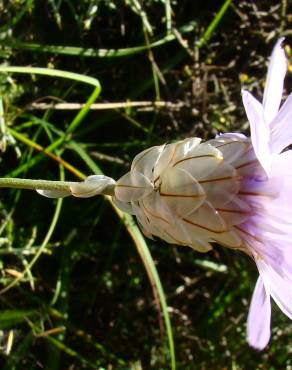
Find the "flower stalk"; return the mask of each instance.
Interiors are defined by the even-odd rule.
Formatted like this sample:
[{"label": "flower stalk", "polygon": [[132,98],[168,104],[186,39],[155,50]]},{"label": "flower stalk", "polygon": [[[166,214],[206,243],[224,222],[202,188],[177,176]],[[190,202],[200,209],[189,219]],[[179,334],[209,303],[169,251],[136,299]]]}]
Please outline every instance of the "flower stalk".
[{"label": "flower stalk", "polygon": [[[74,192],[74,188],[83,188],[86,190],[88,189],[88,185],[84,182],[60,181],[54,181],[38,179],[7,178],[0,178],[0,188],[12,188],[34,190],[39,191],[46,191],[45,195],[53,198],[55,193],[58,198],[63,192],[63,196],[72,195],[77,196],[81,196],[78,192]],[[114,182],[107,182],[106,186],[99,191],[99,194],[106,195],[114,195]],[[47,195],[50,194],[51,196]]]},{"label": "flower stalk", "polygon": [[3,187],[12,188],[24,189],[35,190],[40,189],[47,190],[51,190],[70,191],[70,186],[71,186],[77,183],[76,182],[58,181],[40,180],[42,179],[37,180],[33,179],[11,178],[0,178],[0,187],[3,188]]}]

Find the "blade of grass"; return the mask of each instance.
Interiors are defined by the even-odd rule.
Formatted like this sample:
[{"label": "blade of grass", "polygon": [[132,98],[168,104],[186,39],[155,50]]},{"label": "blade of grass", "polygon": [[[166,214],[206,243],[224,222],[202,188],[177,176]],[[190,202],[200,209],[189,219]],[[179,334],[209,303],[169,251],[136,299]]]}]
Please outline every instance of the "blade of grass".
[{"label": "blade of grass", "polygon": [[37,315],[37,311],[35,310],[28,310],[12,309],[12,308],[8,310],[4,310],[0,311],[0,328],[1,330],[15,327],[16,325],[25,321],[25,317],[29,317]]},{"label": "blade of grass", "polygon": [[132,11],[140,17],[141,19],[144,30],[145,30],[151,35],[153,35],[153,29],[148,18],[147,13],[146,13],[138,0],[128,0],[128,3]]},{"label": "blade of grass", "polygon": [[165,10],[166,26],[167,34],[170,34],[172,29],[172,25],[171,12],[172,11],[171,7],[170,0],[165,0]]},{"label": "blade of grass", "polygon": [[9,370],[16,369],[18,364],[22,361],[25,356],[30,350],[30,345],[31,347],[33,340],[34,342],[33,334],[30,332],[15,346],[14,346],[13,350],[7,358],[5,365],[3,365],[2,370]]},{"label": "blade of grass", "polygon": [[168,311],[166,299],[159,275],[156,268],[152,257],[144,238],[136,224],[131,215],[125,214],[115,207],[115,211],[123,222],[127,229],[134,242],[145,267],[152,286],[155,286],[158,294],[165,323],[168,341],[169,350],[171,362],[171,369],[174,370],[176,369],[175,353],[174,341],[173,337],[172,328]]},{"label": "blade of grass", "polygon": [[45,307],[45,308],[50,315],[51,316],[55,319],[62,319],[63,324],[65,325],[69,332],[73,334],[75,336],[83,339],[86,343],[90,344],[93,348],[97,350],[103,355],[116,362],[121,366],[125,366],[126,364],[125,360],[109,352],[104,346],[99,343],[94,341],[89,334],[85,332],[81,329],[77,327],[74,326],[68,319],[68,317],[61,312],[55,308],[49,307]]},{"label": "blade of grass", "polygon": [[56,205],[54,214],[51,223],[44,239],[39,249],[35,255],[32,259],[27,265],[21,274],[9,284],[2,289],[0,290],[0,294],[2,294],[6,292],[16,285],[27,274],[27,272],[31,270],[33,266],[46,248],[48,243],[51,238],[54,231],[59,218],[63,200],[62,198],[59,198]]},{"label": "blade of grass", "polygon": [[88,76],[72,72],[50,68],[33,67],[13,66],[0,66],[0,72],[12,73],[33,74],[45,75],[48,76],[69,79],[81,82],[92,85],[99,89],[100,93],[101,87],[99,81],[95,78]]},{"label": "blade of grass", "polygon": [[61,351],[64,352],[71,357],[75,358],[87,369],[94,369],[99,370],[101,369],[100,365],[101,364],[97,362],[95,363],[89,360],[82,356],[76,351],[66,345],[61,341],[51,336],[46,336],[45,338],[52,344],[56,347]]},{"label": "blade of grass", "polygon": [[[63,136],[59,138],[54,142],[46,148],[42,150],[47,155],[51,157],[52,156],[51,152],[56,149],[67,140],[68,135],[72,134],[74,130],[78,127],[88,112],[92,103],[96,100],[101,91],[101,87],[98,80],[89,76],[79,74],[55,69],[43,68],[32,67],[4,66],[0,66],[0,72],[13,73],[36,74],[44,75],[54,77],[65,78],[89,84],[95,87],[92,93],[82,108],[71,122]],[[12,177],[15,177],[25,169],[27,170],[29,167],[28,163],[25,164],[17,168],[18,169],[8,175]],[[37,163],[41,160],[42,156],[38,156],[33,158],[30,162],[30,166]],[[21,139],[19,133],[14,132],[15,137],[16,136],[24,142],[25,136],[21,134]],[[34,145],[35,149],[40,150],[36,145]],[[33,143],[30,141],[29,146]]]},{"label": "blade of grass", "polygon": [[232,1],[233,0],[225,0],[225,1],[222,6],[209,25],[204,33],[199,40],[196,46],[199,48],[200,48],[204,45],[205,45],[212,35],[215,30],[222,19],[225,13],[230,5]]},{"label": "blade of grass", "polygon": [[148,35],[147,30],[143,29],[144,35],[145,43],[148,48],[148,59],[151,65],[152,74],[153,78],[154,90],[155,88],[156,101],[160,101],[161,100],[159,83],[158,68],[154,59],[154,56],[152,51],[150,47],[150,44]]},{"label": "blade of grass", "polygon": [[[94,369],[99,370],[100,368],[98,361],[94,362],[91,361],[80,355],[80,353],[76,351],[62,342],[62,341],[55,338],[49,335],[43,335],[42,338],[45,338],[50,343],[55,346],[55,347],[58,351],[62,351],[64,352],[71,357],[75,358],[76,359],[87,369]],[[27,323],[31,329],[35,336],[39,336],[39,325],[34,323],[29,318],[25,318]]]},{"label": "blade of grass", "polygon": [[[201,49],[210,38],[222,19],[223,19],[223,16],[233,0],[226,0],[221,7],[218,12],[210,23],[206,30],[200,38],[196,45],[197,48]],[[175,55],[175,56],[170,59],[162,69],[162,74],[165,74],[179,64],[185,58],[186,54],[186,50],[182,50]],[[135,86],[134,92],[128,96],[132,99],[134,99],[141,95],[151,87],[153,83],[153,79],[147,79],[143,84],[139,86]],[[182,29],[179,29],[180,34]]]},{"label": "blade of grass", "polygon": [[[46,156],[52,159],[61,164],[68,170],[73,173],[78,177],[82,176],[81,172],[64,160],[60,157],[52,153],[48,149],[41,146],[34,141],[28,138],[27,137],[11,128],[8,128],[8,132],[16,139],[36,150],[42,152]],[[43,159],[43,155],[38,155],[33,157],[28,161],[22,165],[18,166],[18,168],[10,173],[6,174],[6,177],[15,177],[22,172],[27,170],[32,167],[38,163]]]},{"label": "blade of grass", "polygon": [[[176,36],[172,34],[169,34],[156,41],[152,43],[148,46],[144,45],[133,47],[118,49],[97,49],[56,45],[45,45],[34,43],[23,42],[16,40],[0,40],[0,44],[4,45],[7,49],[9,47],[12,49],[34,51],[32,52],[51,53],[61,55],[66,55],[82,57],[105,58],[110,58],[125,57],[141,53],[149,49],[161,46],[169,42],[176,40]],[[196,27],[197,23],[193,21],[185,25],[180,28],[179,31],[182,34],[191,33]]]},{"label": "blade of grass", "polygon": [[71,72],[55,69],[33,67],[5,66],[0,66],[0,72],[22,73],[27,74],[37,74],[49,76],[54,77],[70,79],[92,85],[95,87],[92,93],[89,97],[85,104],[72,121],[68,127],[64,136],[60,138],[53,143],[46,149],[48,152],[52,151],[60,146],[66,139],[68,134],[71,134],[80,124],[88,112],[91,106],[100,94],[101,88],[100,84],[98,80],[92,77]]},{"label": "blade of grass", "polygon": [[5,33],[3,32],[10,30],[8,29],[14,28],[17,24],[22,18],[32,7],[34,3],[34,0],[27,0],[25,4],[22,4],[22,5],[19,10],[16,14],[8,23],[3,26],[0,27],[0,33]]}]

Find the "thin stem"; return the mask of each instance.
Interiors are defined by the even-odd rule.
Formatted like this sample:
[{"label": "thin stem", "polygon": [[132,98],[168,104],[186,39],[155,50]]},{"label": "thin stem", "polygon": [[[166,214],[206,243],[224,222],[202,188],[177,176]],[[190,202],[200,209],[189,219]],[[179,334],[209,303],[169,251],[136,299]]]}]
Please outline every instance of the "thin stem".
[{"label": "thin stem", "polygon": [[[84,192],[87,188],[87,190],[92,189],[92,184],[89,185],[83,182],[54,181],[46,180],[23,179],[21,178],[0,178],[0,187],[14,188],[34,190],[40,190],[59,191],[70,194],[71,192],[71,187],[76,185],[83,186]],[[113,195],[115,186],[114,184],[109,184],[97,193],[104,195]],[[96,184],[98,187],[98,182]]]},{"label": "thin stem", "polygon": [[37,190],[35,189],[49,190],[53,190],[70,191],[70,186],[78,184],[75,182],[59,181],[37,180],[30,179],[12,178],[0,178],[0,187],[17,188],[24,189]]}]

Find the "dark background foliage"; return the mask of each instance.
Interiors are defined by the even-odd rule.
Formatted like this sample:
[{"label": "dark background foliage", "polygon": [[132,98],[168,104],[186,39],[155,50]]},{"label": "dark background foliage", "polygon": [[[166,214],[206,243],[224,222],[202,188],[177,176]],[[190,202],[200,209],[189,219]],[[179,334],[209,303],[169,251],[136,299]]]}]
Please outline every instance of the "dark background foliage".
[{"label": "dark background foliage", "polygon": [[[71,136],[104,173],[116,179],[127,171],[134,156],[147,147],[191,136],[210,138],[219,132],[240,131],[248,134],[248,127],[241,101],[241,89],[243,85],[261,99],[268,60],[273,45],[279,36],[286,36],[286,52],[290,56],[292,12],[287,1],[232,1],[222,16],[217,14],[224,1],[171,1],[55,0],[45,1],[1,1],[0,52],[3,65],[46,67],[65,70],[95,77],[101,82],[102,92],[97,103],[104,103],[103,109],[92,109]],[[62,205],[61,213],[50,240],[30,272],[18,285],[0,296],[1,369],[169,369],[169,359],[163,325],[146,272],[133,243],[121,221],[115,214],[107,201],[101,198],[82,199],[66,198]],[[173,329],[178,369],[291,369],[291,323],[275,306],[273,312],[273,334],[269,347],[260,353],[248,347],[245,340],[246,320],[249,303],[258,273],[253,263],[246,255],[217,246],[205,256],[186,248],[180,248],[157,241],[146,241],[155,261],[166,295]],[[1,131],[2,147],[1,174],[32,178],[58,179],[60,175],[59,163],[42,154],[41,161],[32,166],[21,167],[34,159],[37,154],[32,142],[47,147],[66,129],[78,111],[68,109],[71,103],[85,103],[91,92],[91,87],[74,81],[28,74],[9,75],[0,73],[0,89],[3,102],[6,131]],[[1,281],[4,287],[18,276],[35,254],[44,240],[56,208],[56,202],[38,196],[35,192],[2,190],[0,196],[1,204],[0,247]],[[54,153],[87,175],[92,173],[86,160],[66,141]],[[170,4],[173,40],[139,53],[128,51],[126,56],[120,56],[121,49],[147,45],[166,36],[166,18],[165,3]],[[118,51],[102,57],[85,55],[88,50],[112,49]],[[67,102],[65,109],[43,108],[39,104],[55,102]],[[148,107],[128,108],[128,101],[153,102]],[[118,108],[107,109],[106,103],[121,102]],[[218,23],[208,34],[209,27],[217,15]],[[74,173],[66,171],[66,179],[76,180]],[[184,33],[182,28],[191,23],[191,32]],[[81,48],[75,55],[70,46]],[[291,80],[290,73],[286,80],[287,88]],[[32,143],[25,143],[23,138],[29,138]]]}]

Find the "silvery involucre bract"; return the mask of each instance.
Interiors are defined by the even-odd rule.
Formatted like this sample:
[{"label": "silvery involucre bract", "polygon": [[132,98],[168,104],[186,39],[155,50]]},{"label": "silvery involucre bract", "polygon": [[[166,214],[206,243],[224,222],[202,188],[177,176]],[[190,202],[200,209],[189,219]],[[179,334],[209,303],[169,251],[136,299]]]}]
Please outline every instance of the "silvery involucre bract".
[{"label": "silvery involucre bract", "polygon": [[251,171],[259,178],[264,175],[260,165],[256,159],[250,140],[240,134],[226,134],[202,144],[199,138],[191,138],[172,144],[162,145],[148,149],[139,154],[133,161],[130,172],[125,175],[116,183],[114,200],[119,207],[135,215],[144,233],[149,237],[156,236],[170,243],[181,245],[187,245],[201,252],[206,252],[211,249],[211,242],[217,242],[232,248],[244,248],[243,241],[238,232],[237,226],[245,221],[253,212],[245,198],[246,189],[244,179],[245,173]]}]

